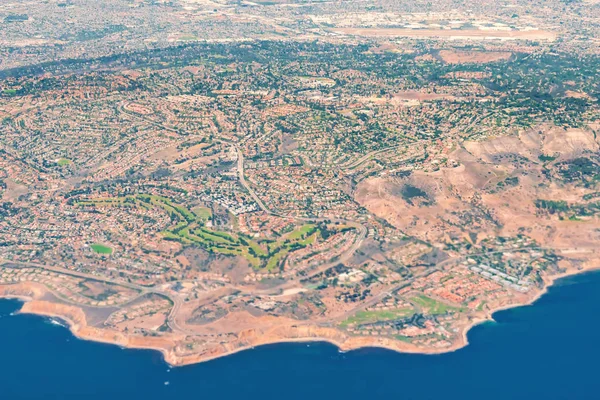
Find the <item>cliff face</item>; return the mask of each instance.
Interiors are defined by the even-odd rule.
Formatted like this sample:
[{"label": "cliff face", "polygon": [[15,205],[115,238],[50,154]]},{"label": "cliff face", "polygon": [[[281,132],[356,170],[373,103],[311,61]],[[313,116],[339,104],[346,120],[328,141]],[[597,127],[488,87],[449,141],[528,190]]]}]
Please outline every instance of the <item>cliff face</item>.
[{"label": "cliff face", "polygon": [[85,313],[81,308],[75,306],[39,300],[48,290],[42,285],[31,282],[23,282],[18,284],[0,285],[0,298],[19,298],[26,301],[19,312],[60,318],[68,323],[71,331],[78,338],[118,345],[123,347],[142,348],[158,350],[166,354],[175,346],[177,337],[171,338],[134,335],[127,335],[121,332],[113,330],[88,326]]},{"label": "cliff face", "polygon": [[[166,361],[173,365],[186,365],[205,361],[257,346],[281,342],[312,341],[327,341],[337,346],[344,351],[365,347],[381,347],[404,352],[423,352],[423,349],[401,341],[386,338],[372,337],[350,337],[342,332],[335,329],[306,325],[292,325],[288,326],[281,326],[266,330],[254,329],[244,330],[237,335],[237,340],[221,344],[215,343],[209,346],[191,351],[183,346],[179,345],[164,353]],[[436,353],[440,350],[432,349],[431,353]],[[457,348],[465,343],[456,343]]]},{"label": "cliff face", "polygon": [[0,297],[7,298],[20,298],[24,300],[28,300],[40,298],[44,293],[46,291],[44,286],[31,282],[24,282],[15,284],[7,285],[0,285]]},{"label": "cliff face", "polygon": [[162,352],[166,361],[172,365],[184,365],[196,363],[219,357],[252,347],[279,342],[306,341],[314,340],[331,342],[345,351],[362,347],[377,346],[405,352],[423,352],[423,350],[410,344],[391,339],[372,337],[350,337],[337,329],[307,325],[286,324],[263,329],[257,328],[243,330],[237,334],[237,340],[224,343],[205,343],[197,348],[190,348],[187,344],[194,341],[193,337],[176,334],[165,336],[146,336],[127,334],[112,329],[88,326],[86,316],[82,309],[75,306],[40,300],[47,290],[44,286],[29,281],[10,285],[0,285],[0,297],[17,297],[26,301],[20,312],[60,318],[68,323],[73,334],[79,338],[134,348],[154,349]]},{"label": "cliff face", "polygon": [[[481,314],[477,318],[465,320],[457,327],[464,334],[449,347],[440,348],[432,347],[425,348],[392,338],[373,336],[350,336],[340,330],[287,320],[276,326],[270,319],[268,324],[249,329],[243,329],[236,334],[230,333],[226,341],[215,335],[201,335],[167,332],[159,336],[126,333],[105,327],[88,326],[86,315],[83,309],[76,306],[41,300],[48,291],[43,285],[33,282],[22,282],[9,285],[0,285],[0,297],[17,297],[26,301],[20,312],[61,318],[68,323],[73,334],[82,339],[102,342],[126,347],[158,350],[164,355],[165,361],[173,365],[185,365],[206,361],[257,346],[279,342],[326,341],[334,344],[344,351],[367,347],[381,347],[397,351],[411,353],[440,353],[455,350],[467,344],[466,332],[475,324],[491,318],[491,314]],[[521,299],[519,304],[528,304],[544,292],[538,291]],[[502,304],[494,304],[494,310],[519,305],[514,303]],[[578,269],[567,269],[563,276],[580,271]],[[580,266],[583,269],[595,267],[599,264]],[[553,279],[548,278],[547,285],[551,284]]]},{"label": "cliff face", "polygon": [[99,341],[123,346],[127,346],[129,341],[125,335],[119,332],[87,326],[86,315],[80,308],[73,306],[37,300],[33,300],[24,304],[20,312],[48,316],[57,317],[63,319],[68,322],[71,330],[76,336],[82,339]]},{"label": "cliff face", "polygon": [[339,342],[345,341],[347,337],[344,333],[335,329],[306,325],[292,325],[290,326],[279,326],[269,330],[251,329],[240,332],[238,336],[239,341],[252,346],[270,343],[278,339],[286,339],[290,340],[297,339],[306,339],[317,338]]},{"label": "cliff face", "polygon": [[126,347],[152,349],[165,353],[175,346],[175,341],[169,338],[134,335],[127,335],[117,331],[108,329],[92,327],[87,325],[85,314],[80,308],[68,305],[60,304],[44,301],[35,300],[25,303],[22,308],[21,312],[61,318],[68,322],[71,330],[73,334],[82,339],[102,342]]}]

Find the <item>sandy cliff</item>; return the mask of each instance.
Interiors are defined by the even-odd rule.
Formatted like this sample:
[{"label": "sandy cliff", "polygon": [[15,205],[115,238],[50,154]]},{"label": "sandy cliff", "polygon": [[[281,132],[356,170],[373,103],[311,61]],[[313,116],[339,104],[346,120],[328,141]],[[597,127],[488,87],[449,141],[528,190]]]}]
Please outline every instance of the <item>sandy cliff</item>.
[{"label": "sandy cliff", "polygon": [[[78,338],[112,344],[132,348],[159,350],[169,364],[177,366],[198,363],[262,345],[283,342],[327,341],[339,347],[342,352],[365,347],[380,347],[400,352],[415,353],[441,353],[456,350],[468,344],[466,333],[475,325],[491,318],[492,312],[478,314],[462,321],[457,327],[463,333],[450,347],[438,348],[426,348],[390,338],[378,337],[350,336],[338,329],[305,324],[290,325],[288,321],[283,325],[264,328],[245,329],[239,332],[235,340],[221,343],[208,343],[198,348],[189,346],[193,341],[193,336],[171,333],[160,336],[144,336],[133,334],[128,334],[103,327],[89,326],[84,311],[80,308],[72,305],[62,304],[41,299],[47,291],[43,285],[30,282],[22,282],[17,284],[7,285],[0,285],[0,298],[18,298],[25,301],[20,312],[60,318],[68,323],[73,334]],[[598,268],[599,264],[595,259],[577,268],[570,268],[563,274],[547,278],[545,288],[529,294],[518,303],[499,303],[494,305],[494,311],[531,303],[541,296],[552,283],[558,278]]]}]

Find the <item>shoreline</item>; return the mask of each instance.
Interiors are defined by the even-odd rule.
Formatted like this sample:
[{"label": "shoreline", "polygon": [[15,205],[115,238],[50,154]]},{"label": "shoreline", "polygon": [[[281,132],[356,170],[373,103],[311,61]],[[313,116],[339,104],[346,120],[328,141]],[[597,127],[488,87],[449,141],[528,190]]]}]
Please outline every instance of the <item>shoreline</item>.
[{"label": "shoreline", "polygon": [[[530,300],[506,305],[494,309],[488,312],[484,318],[475,318],[469,323],[461,327],[460,339],[455,342],[450,346],[445,348],[421,348],[405,342],[385,337],[349,336],[338,330],[343,342],[332,337],[320,336],[292,337],[282,337],[275,340],[260,341],[260,339],[253,343],[218,353],[177,355],[174,351],[176,343],[172,338],[162,337],[146,337],[121,334],[123,333],[88,326],[83,310],[79,307],[48,302],[36,299],[42,291],[37,284],[34,289],[28,288],[27,282],[11,285],[0,285],[0,289],[26,289],[21,293],[8,292],[4,293],[0,292],[0,299],[16,299],[23,303],[17,314],[27,314],[50,318],[58,318],[66,323],[71,334],[78,339],[118,346],[122,348],[151,350],[160,352],[165,363],[172,367],[178,367],[205,362],[262,346],[281,343],[303,343],[326,342],[337,347],[340,352],[354,351],[363,348],[380,348],[401,353],[414,354],[426,354],[430,355],[454,352],[469,345],[468,332],[476,326],[489,321],[494,321],[493,314],[514,308],[532,305],[544,295],[557,281],[565,278],[599,270],[600,266],[585,268],[581,270],[573,270],[544,278],[544,287],[532,296]],[[316,330],[322,329],[317,326],[307,326]],[[24,284],[22,288],[15,287]]]},{"label": "shoreline", "polygon": [[498,307],[491,311],[489,313],[486,317],[479,320],[473,321],[474,322],[464,328],[461,336],[464,343],[464,345],[453,350],[447,351],[449,352],[458,350],[469,345],[468,336],[469,331],[476,326],[487,322],[491,322],[495,321],[494,314],[511,309],[516,308],[530,306],[534,305],[540,298],[547,294],[550,288],[559,280],[587,273],[596,272],[600,270],[600,265],[591,267],[580,270],[567,271],[553,276],[548,276],[544,278],[544,287],[527,302],[519,302]]}]

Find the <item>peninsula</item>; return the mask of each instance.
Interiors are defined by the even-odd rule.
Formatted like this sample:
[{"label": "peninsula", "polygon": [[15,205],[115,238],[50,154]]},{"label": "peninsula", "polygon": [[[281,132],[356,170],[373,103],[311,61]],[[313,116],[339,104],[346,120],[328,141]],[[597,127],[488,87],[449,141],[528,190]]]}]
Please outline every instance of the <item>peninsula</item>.
[{"label": "peninsula", "polygon": [[500,6],[494,1],[482,1],[473,9],[449,0],[435,3],[271,1],[267,2],[110,0],[31,3],[17,0],[0,8],[0,297],[24,299],[22,311],[66,320],[76,337],[128,347],[159,350],[171,366],[197,363],[268,343],[292,341],[328,341],[345,350],[374,346],[410,353],[443,353],[467,345],[466,332],[501,309],[533,302],[556,278],[600,267],[600,26],[588,15],[600,12],[583,2],[550,1],[539,11],[526,2]]}]

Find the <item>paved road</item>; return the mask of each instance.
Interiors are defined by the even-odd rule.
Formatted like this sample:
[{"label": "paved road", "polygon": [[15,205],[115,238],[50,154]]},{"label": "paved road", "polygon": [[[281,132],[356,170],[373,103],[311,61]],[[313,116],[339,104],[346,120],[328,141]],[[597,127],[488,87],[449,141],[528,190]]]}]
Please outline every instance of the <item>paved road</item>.
[{"label": "paved road", "polygon": [[333,319],[320,320],[321,323],[329,323],[344,320],[358,312],[376,304],[387,296],[391,296],[395,292],[408,285],[409,285],[417,279],[430,274],[434,272],[442,270],[445,266],[463,261],[470,257],[512,252],[526,250],[543,250],[546,248],[533,246],[526,246],[522,247],[504,250],[475,253],[464,255],[447,259],[438,263],[432,268],[430,268],[423,272],[403,281],[400,283],[374,296],[367,301],[338,316]]},{"label": "paved road", "polygon": [[409,144],[404,144],[388,147],[384,149],[377,150],[370,152],[358,159],[347,164],[341,165],[337,168],[343,171],[353,169],[359,166],[363,163],[370,159],[374,156],[380,154],[399,148],[403,146],[410,146],[415,144],[411,143]]},{"label": "paved road", "polygon": [[258,204],[259,208],[269,214],[276,215],[269,210],[247,182],[245,178],[244,171],[244,157],[242,152],[240,148],[236,146],[237,157],[238,157],[237,161],[237,165],[238,175],[240,182],[246,189],[257,204]]},{"label": "paved road", "polygon": [[[171,301],[173,305],[167,317],[167,323],[173,331],[189,334],[194,333],[179,326],[175,318],[183,304],[183,299],[178,295],[124,281],[107,278],[91,274],[74,271],[58,267],[54,267],[33,263],[19,263],[14,264],[39,268],[50,271],[86,279],[90,279],[134,289],[140,291],[140,296],[151,293],[163,296]],[[356,228],[357,234],[351,247],[343,253],[337,261],[324,264],[311,271],[309,277],[316,275],[350,258],[359,249],[367,234],[367,228],[359,222],[345,219],[328,218],[290,217],[296,220],[308,222],[318,222],[329,221],[342,223]],[[383,292],[345,313],[349,316],[358,311],[376,303],[386,296],[403,287],[420,277],[438,270],[451,263],[455,263],[473,256],[522,250],[528,249],[535,250],[542,250],[547,249],[542,247],[526,247],[521,248],[464,255],[440,262],[434,268],[413,277]],[[239,146],[234,145],[237,153],[237,166],[240,183],[245,188],[261,210],[270,215],[289,218],[290,216],[280,214],[268,208],[245,179],[244,170],[244,156]],[[373,151],[346,165],[340,166],[341,170],[349,170],[359,166],[376,155],[404,146],[410,147],[422,142],[428,142],[424,140],[407,144],[398,145],[384,149]],[[253,291],[253,293],[275,294],[287,288],[298,287],[298,281],[289,281],[281,285],[262,291]],[[155,121],[151,121],[128,112],[133,118],[142,119],[156,126],[175,132],[175,130]],[[554,248],[550,250],[570,252],[597,250],[584,248]],[[10,261],[0,259],[0,265]]]},{"label": "paved road", "polygon": [[[445,260],[439,263],[435,267],[414,276],[382,292],[361,304],[336,317],[310,321],[310,323],[329,324],[343,320],[348,317],[375,304],[394,292],[410,284],[416,279],[442,269],[446,265],[462,261],[470,257],[527,250],[551,250],[561,252],[581,252],[598,251],[598,247],[578,247],[550,248],[535,246],[526,246],[524,247],[495,251],[483,252],[463,255]],[[179,296],[152,288],[114,279],[106,278],[91,274],[71,270],[59,267],[53,267],[35,263],[15,262],[8,260],[0,259],[0,266],[11,264],[17,267],[33,267],[53,272],[117,285],[137,290],[141,293],[137,298],[147,294],[158,294],[168,299],[174,304],[167,317],[167,324],[173,332],[189,335],[197,334],[178,325],[176,318],[183,304],[183,299]],[[263,294],[274,294],[285,288],[297,287],[297,282],[293,281],[265,290]],[[342,259],[332,263],[325,264],[312,272],[311,276],[319,273],[339,263]],[[352,248],[344,256],[349,258],[360,245],[361,240],[356,240]],[[70,303],[78,306],[82,305],[66,299]],[[255,291],[251,293],[259,293]]]},{"label": "paved road", "polygon": [[358,237],[354,244],[347,252],[348,253],[353,254],[360,246],[366,236],[367,230],[363,225],[355,221],[338,218],[328,218],[318,217],[314,218],[306,217],[288,216],[280,214],[271,210],[265,205],[245,179],[244,170],[244,157],[240,148],[236,146],[237,156],[238,154],[237,165],[238,175],[240,182],[246,189],[258,205],[260,209],[268,214],[284,218],[292,218],[296,220],[310,222],[322,222],[329,221],[342,223],[356,228],[358,232]]},{"label": "paved road", "polygon": [[[174,324],[174,317],[180,309],[182,302],[180,297],[160,290],[135,284],[128,282],[76,271],[71,270],[60,267],[54,267],[41,264],[25,262],[12,262],[14,261],[0,259],[0,266],[7,264],[11,264],[20,267],[30,267],[37,268],[56,273],[80,278],[93,280],[137,290],[141,293],[136,298],[149,294],[156,294],[164,297],[170,300],[174,304],[168,316],[167,320],[172,330],[178,330],[170,324]],[[81,306],[81,304],[67,300],[72,304]],[[115,307],[119,307],[119,305],[115,305]],[[64,299],[63,296],[58,296],[60,297]]]}]

